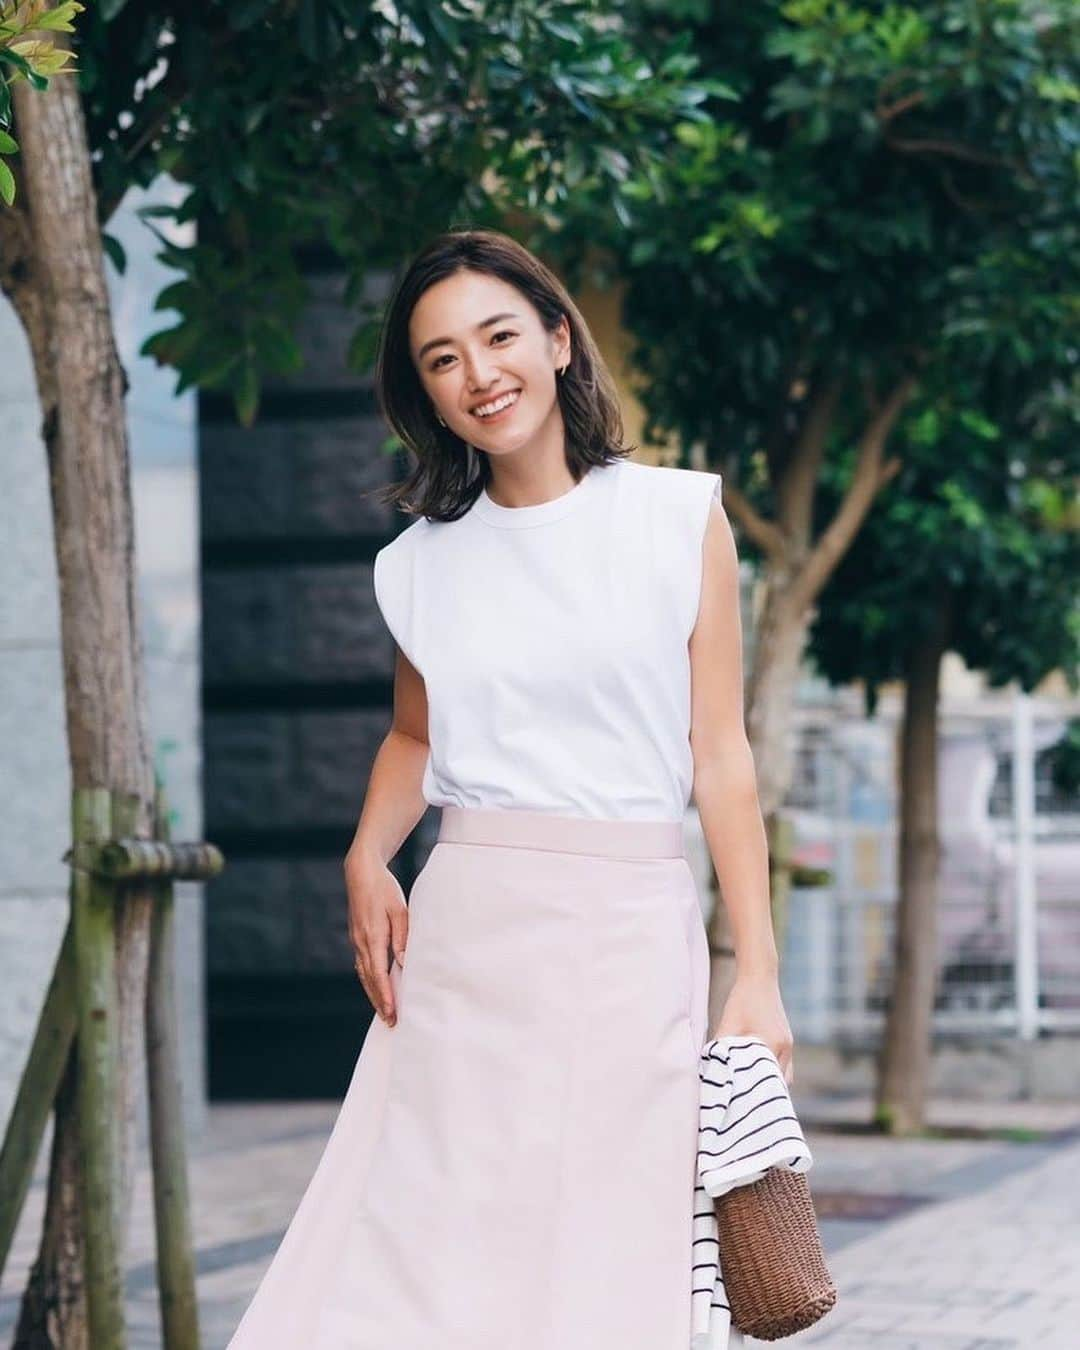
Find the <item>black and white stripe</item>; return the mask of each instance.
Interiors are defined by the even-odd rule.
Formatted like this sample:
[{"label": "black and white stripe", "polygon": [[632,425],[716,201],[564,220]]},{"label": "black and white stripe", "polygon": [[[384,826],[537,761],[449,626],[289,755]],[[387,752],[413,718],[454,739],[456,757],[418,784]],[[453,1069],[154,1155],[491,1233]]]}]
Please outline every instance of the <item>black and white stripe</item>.
[{"label": "black and white stripe", "polygon": [[791,1102],[778,1060],[759,1037],[724,1036],[708,1040],[700,1053],[700,1103],[697,1170],[693,1212],[692,1325],[691,1350],[729,1350],[744,1343],[741,1334],[731,1326],[730,1311],[720,1267],[714,1199],[732,1188],[759,1180],[770,1166],[783,1166],[805,1173],[813,1161]]}]

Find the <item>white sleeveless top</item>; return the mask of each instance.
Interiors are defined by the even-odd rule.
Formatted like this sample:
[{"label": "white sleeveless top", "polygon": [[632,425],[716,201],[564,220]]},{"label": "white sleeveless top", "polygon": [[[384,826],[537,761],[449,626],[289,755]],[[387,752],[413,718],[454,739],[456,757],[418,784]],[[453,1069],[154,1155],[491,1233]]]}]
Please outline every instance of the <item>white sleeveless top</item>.
[{"label": "white sleeveless top", "polygon": [[701,587],[703,538],[712,499],[720,494],[720,474],[622,460],[592,468],[570,490],[547,502],[518,508],[499,505],[484,491],[465,515],[449,523],[418,518],[376,553],[373,572],[375,599],[396,643],[425,680],[430,750],[421,790],[428,804],[523,809],[587,817],[682,821],[692,792],[689,639],[696,620]]}]

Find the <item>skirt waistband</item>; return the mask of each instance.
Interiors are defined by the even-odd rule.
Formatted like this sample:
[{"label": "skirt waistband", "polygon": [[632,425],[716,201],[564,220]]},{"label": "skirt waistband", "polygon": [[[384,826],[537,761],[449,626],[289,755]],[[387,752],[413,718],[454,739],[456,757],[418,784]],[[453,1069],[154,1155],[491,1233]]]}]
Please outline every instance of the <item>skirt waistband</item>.
[{"label": "skirt waistband", "polygon": [[664,820],[638,820],[578,817],[521,809],[484,808],[447,805],[442,808],[437,841],[533,848],[558,852],[624,858],[675,858],[685,856],[683,823]]}]

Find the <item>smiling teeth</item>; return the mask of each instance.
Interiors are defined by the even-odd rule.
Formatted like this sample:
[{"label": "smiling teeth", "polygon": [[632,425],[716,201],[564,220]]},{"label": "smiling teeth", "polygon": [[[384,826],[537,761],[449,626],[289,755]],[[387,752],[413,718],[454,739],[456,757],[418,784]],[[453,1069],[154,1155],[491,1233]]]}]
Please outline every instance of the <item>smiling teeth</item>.
[{"label": "smiling teeth", "polygon": [[516,401],[519,395],[519,391],[513,391],[489,403],[479,406],[474,410],[474,414],[481,417],[487,416],[501,410],[505,407]]}]

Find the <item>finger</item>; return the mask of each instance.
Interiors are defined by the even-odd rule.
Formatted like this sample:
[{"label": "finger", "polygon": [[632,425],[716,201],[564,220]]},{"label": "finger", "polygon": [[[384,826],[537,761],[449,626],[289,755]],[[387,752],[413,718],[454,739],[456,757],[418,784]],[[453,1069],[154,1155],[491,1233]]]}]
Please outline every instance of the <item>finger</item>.
[{"label": "finger", "polygon": [[364,963],[359,954],[356,954],[354,958],[354,969],[368,999],[373,1003],[369,986],[369,980]]},{"label": "finger", "polygon": [[367,949],[362,945],[355,949],[354,958],[354,968],[360,980],[366,996],[375,1010],[379,1012],[378,1002],[372,966]]},{"label": "finger", "polygon": [[392,949],[399,966],[403,966],[407,943],[409,918],[407,905],[398,902],[392,909],[390,913],[390,940]]},{"label": "finger", "polygon": [[388,934],[384,927],[381,933],[368,939],[365,952],[365,967],[373,996],[371,1000],[380,1016],[390,1024],[394,1025],[394,1000],[389,978],[389,957]]}]

